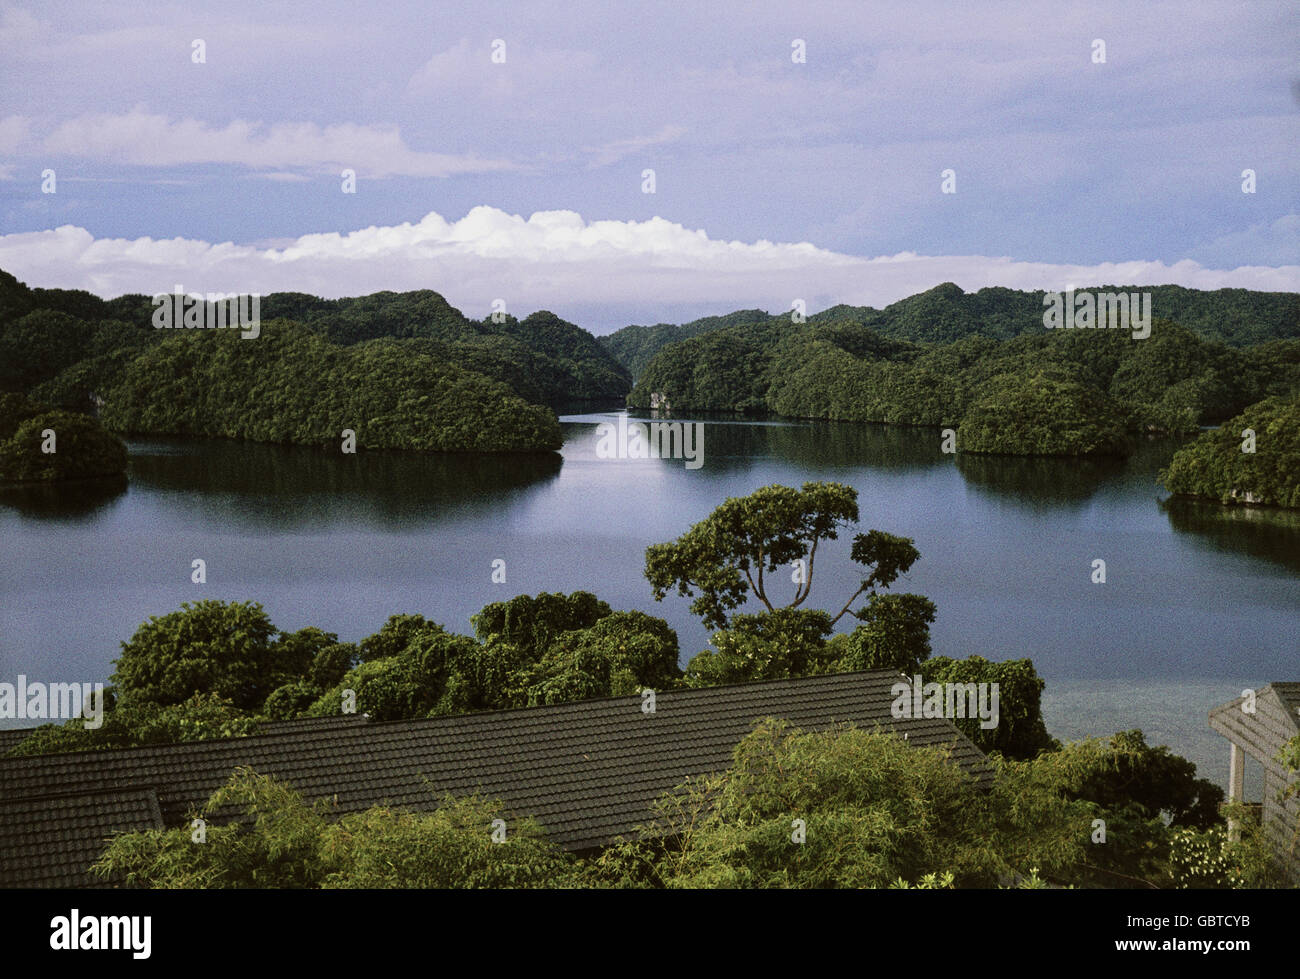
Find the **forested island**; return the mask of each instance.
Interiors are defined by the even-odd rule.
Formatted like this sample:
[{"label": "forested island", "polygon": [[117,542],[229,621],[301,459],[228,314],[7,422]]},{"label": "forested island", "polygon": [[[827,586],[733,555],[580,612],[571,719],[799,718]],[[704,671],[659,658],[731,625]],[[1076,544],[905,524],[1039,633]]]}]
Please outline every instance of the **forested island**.
[{"label": "forested island", "polygon": [[[712,411],[952,428],[952,450],[975,455],[1124,456],[1142,434],[1185,436],[1232,418],[1217,441],[1208,436],[1181,452],[1166,472],[1166,487],[1177,495],[1293,507],[1300,496],[1300,436],[1284,406],[1300,396],[1300,297],[1287,293],[1150,287],[1155,319],[1143,340],[1114,329],[1045,330],[1043,293],[991,288],[968,294],[950,282],[879,310],[838,305],[801,321],[752,309],[678,325],[630,326],[600,339],[548,312],[470,320],[431,290],[328,300],[294,292],[263,296],[258,336],[249,340],[233,330],[154,330],[155,304],[143,294],[103,300],[83,291],[30,288],[0,271],[0,392],[23,396],[22,428],[5,421],[0,481],[56,480],[117,472],[114,436],[219,437],[329,447],[427,451],[548,452],[563,444],[556,411],[623,398],[634,408],[675,412]],[[31,418],[36,411],[63,413],[69,451],[84,444],[88,459],[37,460]],[[1269,431],[1257,454],[1231,453],[1231,441],[1254,420],[1256,431]]]},{"label": "forested island", "polygon": [[0,483],[46,483],[58,481],[121,477],[127,469],[127,450],[121,440],[105,430],[97,420],[81,413],[49,409],[14,393],[0,393]]},{"label": "forested island", "polygon": [[1164,485],[1175,495],[1213,500],[1226,504],[1256,504],[1300,509],[1300,394],[1286,398],[1270,398],[1253,405],[1215,430],[1203,434],[1175,454],[1169,466],[1161,475]]},{"label": "forested island", "polygon": [[[673,412],[714,411],[955,428],[957,451],[1029,455],[1123,455],[1127,434],[1154,433],[1184,435],[1227,419],[1265,398],[1300,393],[1300,295],[1229,289],[1205,292],[1173,286],[1147,287],[1155,317],[1149,337],[1135,340],[1128,331],[1111,329],[1045,330],[1043,293],[991,288],[968,294],[950,282],[882,309],[837,306],[793,323],[791,315],[748,310],[679,326],[627,327],[601,340],[637,377],[627,403],[640,409],[667,408]],[[1105,286],[1097,292],[1135,290]]]},{"label": "forested island", "polygon": [[587,332],[543,310],[520,320],[506,315],[471,321],[429,290],[329,300],[288,292],[260,298],[261,321],[253,339],[229,329],[154,329],[155,303],[143,294],[103,300],[83,291],[30,288],[0,271],[0,392],[19,394],[46,409],[97,415],[105,430],[122,435],[210,436],[339,448],[349,430],[357,449],[511,452],[555,451],[562,443],[556,408],[623,397],[631,386],[629,373]]}]

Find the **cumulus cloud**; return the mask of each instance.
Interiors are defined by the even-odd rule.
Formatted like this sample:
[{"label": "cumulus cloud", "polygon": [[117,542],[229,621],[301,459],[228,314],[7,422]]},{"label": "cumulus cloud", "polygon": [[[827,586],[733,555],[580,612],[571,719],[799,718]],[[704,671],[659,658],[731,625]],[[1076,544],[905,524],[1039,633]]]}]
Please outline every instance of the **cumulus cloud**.
[{"label": "cumulus cloud", "polygon": [[[67,120],[38,142],[44,153],[140,166],[163,167],[191,164],[233,164],[272,170],[352,168],[362,177],[410,176],[419,177],[447,177],[455,174],[516,169],[509,161],[414,150],[407,146],[397,126],[344,123],[324,126],[311,122],[264,123],[237,119],[220,128],[191,118],[175,120],[138,107],[126,113],[89,114]],[[0,124],[0,138],[22,139],[28,133],[20,117],[9,117]]]},{"label": "cumulus cloud", "polygon": [[[804,299],[810,312],[838,303],[881,306],[949,280],[969,291],[993,285],[1022,289],[1063,289],[1072,284],[1152,285],[1174,283],[1201,289],[1236,287],[1275,291],[1300,291],[1300,265],[1211,269],[1189,260],[1172,263],[1134,261],[1081,265],[1022,262],[1003,257],[898,255],[868,258],[833,252],[808,243],[747,242],[710,239],[706,232],[656,217],[645,221],[586,221],[574,211],[540,211],[527,218],[482,205],[453,222],[432,211],[418,222],[337,233],[307,234],[279,247],[217,243],[182,238],[98,239],[84,228],[67,225],[52,230],[0,236],[0,266],[32,285],[85,289],[102,296],[170,291],[177,282],[197,292],[299,291],[331,298],[383,290],[435,289],[472,317],[484,316],[499,297],[516,316],[544,307],[587,326],[600,328],[657,319],[656,310],[695,307],[702,312],[759,306],[774,311],[789,309],[794,299]],[[584,318],[600,309],[601,324]]]}]

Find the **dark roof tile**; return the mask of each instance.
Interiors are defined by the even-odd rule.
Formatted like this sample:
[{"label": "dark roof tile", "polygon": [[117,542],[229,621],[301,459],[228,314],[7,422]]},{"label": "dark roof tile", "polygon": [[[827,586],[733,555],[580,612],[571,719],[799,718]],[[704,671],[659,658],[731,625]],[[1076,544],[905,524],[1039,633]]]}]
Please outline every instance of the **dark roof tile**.
[{"label": "dark roof tile", "polygon": [[[153,798],[163,824],[176,827],[241,765],[286,781],[307,798],[337,798],[339,814],[383,804],[428,810],[445,794],[480,793],[503,801],[511,813],[536,817],[554,840],[572,851],[598,846],[648,820],[653,799],[685,780],[727,768],[736,743],[763,717],[781,717],[797,727],[818,730],[845,723],[867,728],[879,725],[907,735],[913,746],[951,745],[953,760],[982,783],[993,775],[983,754],[946,719],[892,719],[890,689],[901,675],[885,670],[658,693],[654,714],[643,714],[639,695],[540,707],[406,721],[374,722],[355,716],[266,725],[258,736],[174,745],[0,759],[0,780],[6,800],[20,800],[17,818],[23,840],[46,840],[45,848],[63,852],[53,834],[70,828],[82,837],[62,857],[46,859],[43,883],[66,886],[86,883],[81,866],[96,853],[107,823],[68,824],[69,798]],[[18,880],[31,881],[36,873],[33,854],[20,847]],[[56,795],[47,821],[37,800]]]}]

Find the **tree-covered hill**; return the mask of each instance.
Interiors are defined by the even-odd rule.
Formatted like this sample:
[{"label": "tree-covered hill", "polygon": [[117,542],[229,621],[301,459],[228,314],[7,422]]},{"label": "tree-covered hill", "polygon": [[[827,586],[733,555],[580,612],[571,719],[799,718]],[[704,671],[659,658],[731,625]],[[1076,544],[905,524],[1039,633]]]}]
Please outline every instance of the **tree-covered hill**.
[{"label": "tree-covered hill", "polygon": [[278,293],[260,297],[260,319],[276,325],[274,338],[240,339],[237,331],[155,330],[151,298],[137,294],[106,301],[82,291],[31,288],[0,270],[0,392],[19,393],[55,408],[102,415],[107,426],[138,434],[230,435],[266,441],[337,444],[342,428],[356,430],[358,447],[504,451],[557,448],[562,443],[553,409],[625,397],[631,386],[628,373],[591,334],[545,310],[520,320],[510,316],[471,321],[431,290],[328,300],[299,293]]},{"label": "tree-covered hill", "polygon": [[[1300,390],[1300,338],[1286,338],[1236,348],[1169,320],[1154,317],[1149,337],[1135,340],[1129,331],[1114,329],[1046,330],[1039,304],[1035,329],[1002,339],[971,328],[976,321],[962,312],[963,295],[953,285],[913,298],[908,308],[933,317],[927,334],[943,336],[963,334],[959,339],[919,342],[881,331],[882,313],[864,324],[840,308],[832,316],[810,317],[806,324],[793,324],[787,315],[724,327],[664,346],[643,370],[627,401],[637,408],[667,405],[673,411],[736,411],[792,417],[957,427],[977,404],[988,401],[992,379],[1006,375],[1027,379],[1045,374],[1060,401],[1044,408],[1068,414],[1085,400],[1132,432],[1192,433],[1201,425],[1216,424],[1259,400]],[[983,429],[986,434],[957,449],[975,451],[975,445],[996,445],[998,452],[1077,454],[1075,441],[1053,447],[1020,425],[1024,439],[991,438],[987,413],[967,434]],[[1118,451],[1122,441],[1109,436],[1082,441],[1095,446],[1086,452]],[[1012,332],[986,310],[979,322],[998,332]],[[1276,321],[1260,334],[1288,332]]]},{"label": "tree-covered hill", "polygon": [[[884,337],[914,342],[949,343],[975,334],[1002,340],[1043,331],[1044,291],[1022,291],[992,286],[969,294],[953,283],[945,283],[880,309],[838,305],[806,317],[808,327],[840,325],[852,330],[867,328]],[[1300,339],[1300,294],[1230,289],[1207,291],[1167,285],[1163,286],[1094,286],[1089,291],[1151,293],[1153,316],[1178,323],[1200,337],[1238,348],[1278,339]],[[758,310],[743,310],[723,316],[710,317],[682,325],[628,326],[600,340],[638,380],[656,354],[668,345],[709,332],[770,321],[790,323],[789,312],[771,316]]]},{"label": "tree-covered hill", "polygon": [[428,451],[519,451],[559,449],[563,440],[553,411],[522,400],[504,384],[445,362],[421,348],[426,341],[383,338],[341,347],[289,320],[264,322],[258,340],[243,340],[235,331],[174,331],[160,337],[126,367],[119,382],[107,392],[100,417],[110,429],[131,434],[234,437],[256,441],[341,446],[341,432],[352,429],[359,449],[410,449]]},{"label": "tree-covered hill", "polygon": [[1160,477],[1165,487],[1174,495],[1209,499],[1228,504],[1260,504],[1300,509],[1300,396],[1288,398],[1270,398],[1253,405],[1215,430],[1207,432],[1178,451]]},{"label": "tree-covered hill", "polygon": [[94,419],[79,413],[48,409],[17,394],[0,394],[0,484],[56,481],[105,477],[121,477],[127,469],[127,452],[123,443],[107,431]]},{"label": "tree-covered hill", "polygon": [[1125,435],[1125,418],[1113,402],[1095,389],[1074,381],[1060,380],[1039,373],[1032,376],[1002,375],[986,384],[980,397],[963,418],[957,431],[957,444],[961,451],[991,454],[1037,455],[1126,455],[1131,450]]},{"label": "tree-covered hill", "polygon": [[362,297],[325,300],[297,293],[273,294],[262,299],[262,313],[267,318],[282,317],[300,322],[337,344],[348,345],[378,338],[422,338],[433,342],[424,349],[448,361],[509,384],[520,396],[555,408],[581,401],[597,401],[622,398],[630,388],[630,374],[593,335],[545,310],[533,313],[521,321],[506,314],[498,324],[488,317],[481,321],[469,320],[435,291],[420,290],[406,293],[381,292]]},{"label": "tree-covered hill", "polygon": [[599,338],[600,343],[628,370],[633,378],[638,377],[660,349],[670,343],[691,338],[710,331],[730,326],[762,322],[771,317],[762,309],[743,310],[720,316],[705,317],[682,325],[661,323],[654,326],[631,325]]}]

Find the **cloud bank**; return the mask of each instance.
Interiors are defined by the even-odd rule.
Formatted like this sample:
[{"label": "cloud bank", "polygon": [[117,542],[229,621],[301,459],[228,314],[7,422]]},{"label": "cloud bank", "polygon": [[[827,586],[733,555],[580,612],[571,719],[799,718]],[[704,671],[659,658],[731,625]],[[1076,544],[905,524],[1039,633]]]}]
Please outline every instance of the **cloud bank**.
[{"label": "cloud bank", "polygon": [[322,126],[312,122],[281,122],[270,125],[236,118],[222,128],[190,118],[176,120],[138,107],[128,112],[81,115],[65,121],[43,138],[32,135],[30,120],[20,115],[0,118],[0,151],[9,154],[39,154],[145,167],[173,167],[197,164],[230,164],[257,169],[354,169],[363,177],[407,176],[440,178],[461,174],[519,169],[505,160],[414,150],[406,144],[398,126],[343,123]]},{"label": "cloud bank", "polygon": [[907,253],[870,258],[838,253],[811,244],[714,240],[704,232],[656,217],[645,221],[585,220],[573,210],[539,211],[526,218],[482,205],[453,222],[433,211],[417,222],[337,233],[306,234],[280,247],[211,242],[182,238],[98,238],[77,225],[0,236],[0,267],[33,286],[85,289],[100,296],[170,291],[176,284],[202,292],[250,292],[299,291],[331,298],[388,290],[434,289],[474,319],[488,314],[497,298],[516,316],[544,307],[597,332],[631,322],[657,322],[669,311],[695,310],[693,316],[753,306],[780,312],[801,298],[811,312],[839,303],[880,307],[948,280],[970,292],[986,286],[1053,290],[1104,284],[1143,285],[1175,284],[1202,289],[1233,287],[1272,291],[1300,291],[1300,265],[1207,268],[1190,259],[1173,263],[1139,260],[1086,265],[1049,264],[978,255],[930,256]]}]

